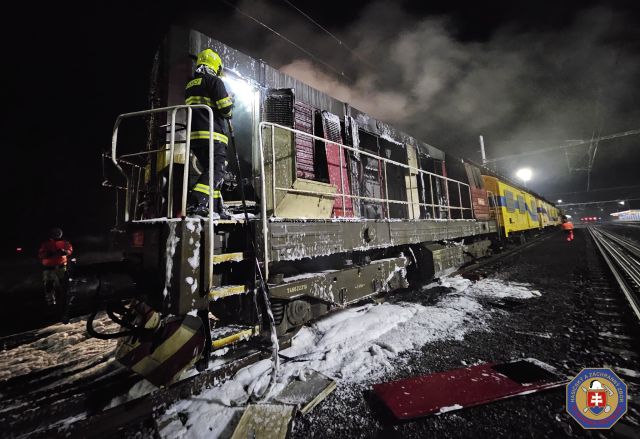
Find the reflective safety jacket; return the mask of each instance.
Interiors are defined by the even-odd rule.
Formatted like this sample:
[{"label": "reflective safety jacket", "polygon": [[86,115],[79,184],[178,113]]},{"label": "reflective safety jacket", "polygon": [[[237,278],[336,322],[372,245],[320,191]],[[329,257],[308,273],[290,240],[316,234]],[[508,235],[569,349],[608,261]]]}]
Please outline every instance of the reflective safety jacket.
[{"label": "reflective safety jacket", "polygon": [[[228,145],[228,138],[226,134],[226,128],[224,120],[232,117],[232,113],[233,103],[231,98],[228,94],[222,80],[217,76],[208,72],[203,68],[198,68],[194,74],[193,78],[186,84],[185,95],[185,102],[187,105],[204,104],[212,108],[214,116],[214,141],[218,141]],[[204,109],[194,109],[193,112],[191,132],[191,140],[202,139],[209,139],[209,113]]]},{"label": "reflective safety jacket", "polygon": [[72,245],[67,241],[62,239],[58,240],[50,239],[43,242],[40,247],[38,253],[38,257],[41,261],[43,266],[48,267],[54,267],[67,264],[67,256],[72,254],[73,250]]},{"label": "reflective safety jacket", "polygon": [[561,224],[562,231],[563,230],[573,230],[574,228],[572,222],[568,221]]}]

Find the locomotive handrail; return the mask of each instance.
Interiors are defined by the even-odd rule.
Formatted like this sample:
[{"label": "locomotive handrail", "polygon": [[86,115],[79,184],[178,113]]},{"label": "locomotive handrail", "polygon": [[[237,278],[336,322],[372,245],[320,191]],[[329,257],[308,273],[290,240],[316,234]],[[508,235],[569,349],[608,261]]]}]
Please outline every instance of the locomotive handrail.
[{"label": "locomotive handrail", "polygon": [[[175,145],[176,121],[176,115],[178,111],[183,109],[187,111],[187,118],[185,140],[185,171],[183,175],[181,206],[182,213],[186,212],[189,173],[186,168],[189,160],[192,115],[193,109],[203,109],[208,112],[209,126],[209,178],[209,214],[207,219],[208,231],[208,250],[209,262],[214,260],[213,230],[213,199],[214,181],[213,177],[214,161],[213,146],[214,120],[213,111],[208,105],[197,104],[195,105],[178,105],[120,114],[116,119],[112,133],[112,150],[111,159],[118,170],[126,179],[125,202],[125,222],[129,222],[130,214],[130,179],[118,163],[117,150],[117,142],[119,126],[124,119],[135,117],[145,116],[156,113],[170,113],[171,120],[170,125],[169,165],[167,200],[167,219],[173,218],[173,176]],[[213,286],[213,263],[207,264],[209,289]],[[126,157],[156,153],[160,150],[152,150],[122,156]],[[132,217],[135,221],[135,209]],[[139,194],[136,190],[136,198]]]},{"label": "locomotive handrail", "polygon": [[[305,136],[325,143],[330,143],[340,147],[340,154],[341,194],[327,192],[278,187],[276,183],[275,166],[272,166],[272,198],[274,202],[274,215],[275,209],[276,191],[328,196],[333,198],[342,197],[343,212],[346,211],[345,198],[357,199],[382,203],[387,203],[386,219],[390,219],[389,204],[416,205],[432,208],[432,213],[435,218],[435,207],[447,209],[448,218],[451,219],[451,209],[460,211],[462,218],[464,210],[470,210],[473,218],[473,206],[470,187],[468,184],[409,165],[399,162],[362,150],[317,136],[289,127],[270,122],[261,122],[259,128],[261,163],[261,185],[263,189],[262,200],[266,199],[264,167],[264,147],[263,128],[271,127],[271,157],[275,164],[275,142],[274,127]],[[344,187],[344,172],[342,164],[342,148],[363,155],[368,156],[384,163],[385,185],[385,198],[368,197],[357,195],[345,194]],[[387,163],[416,172],[416,173],[429,176],[431,197],[431,203],[424,203],[412,201],[390,200],[388,194],[388,180],[386,174]],[[433,177],[445,181],[445,188],[447,196],[447,204],[435,204],[433,198],[433,188],[432,181]],[[448,183],[454,183],[458,185],[458,200],[461,206],[452,206],[450,202]],[[469,197],[470,207],[463,207],[461,187],[466,185]],[[262,217],[266,219],[266,204],[263,202]]]}]

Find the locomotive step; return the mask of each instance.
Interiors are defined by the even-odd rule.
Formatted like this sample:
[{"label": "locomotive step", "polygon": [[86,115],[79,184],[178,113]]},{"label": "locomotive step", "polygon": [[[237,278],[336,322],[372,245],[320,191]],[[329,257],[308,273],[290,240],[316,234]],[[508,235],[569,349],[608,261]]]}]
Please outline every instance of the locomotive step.
[{"label": "locomotive step", "polygon": [[226,262],[239,262],[244,260],[244,252],[232,252],[230,253],[215,254],[213,257],[213,265],[220,264]]},{"label": "locomotive step", "polygon": [[226,297],[234,295],[244,294],[248,291],[245,285],[224,285],[226,286],[216,287],[211,289],[209,293],[209,300],[215,300]]},{"label": "locomotive step", "polygon": [[237,342],[246,340],[259,333],[259,326],[252,327],[235,325],[230,327],[225,327],[213,330],[211,335],[212,341],[212,349],[219,349]]}]

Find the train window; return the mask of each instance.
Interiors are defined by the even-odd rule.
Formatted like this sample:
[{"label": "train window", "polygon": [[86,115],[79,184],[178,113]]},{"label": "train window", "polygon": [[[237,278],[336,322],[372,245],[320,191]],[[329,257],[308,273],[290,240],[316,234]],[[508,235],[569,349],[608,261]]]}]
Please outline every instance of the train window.
[{"label": "train window", "polygon": [[[382,180],[380,164],[378,160],[365,155],[361,155],[361,166],[362,171],[359,176],[360,180],[360,193],[362,197],[377,198],[382,198]],[[366,218],[377,219],[382,218],[384,213],[382,209],[382,204],[376,201],[367,200],[363,200],[361,204],[361,215]],[[359,130],[360,149],[379,155],[379,151],[378,140],[377,136],[371,134],[363,130]]]},{"label": "train window", "polygon": [[522,195],[518,195],[518,210],[522,213],[526,213],[526,206],[524,198]]},{"label": "train window", "polygon": [[[389,183],[385,186],[388,191],[388,197],[390,200],[407,202],[407,196],[405,174],[405,169],[389,163],[386,167],[386,177]],[[379,145],[382,156],[389,159],[403,164],[407,164],[407,153],[404,145],[399,144],[379,138]],[[407,204],[389,203],[389,214],[391,218],[406,218],[408,215]],[[382,177],[384,180],[384,172]]]},{"label": "train window", "polygon": [[[317,181],[321,181],[327,183],[329,182],[328,166],[325,142],[318,140],[314,140],[314,173]],[[314,130],[314,134],[318,137],[325,138],[324,133],[321,112],[316,109],[315,113]]]},{"label": "train window", "polygon": [[505,204],[508,212],[514,212],[516,207],[515,206],[515,202],[514,197],[512,192],[510,191],[505,190]]}]

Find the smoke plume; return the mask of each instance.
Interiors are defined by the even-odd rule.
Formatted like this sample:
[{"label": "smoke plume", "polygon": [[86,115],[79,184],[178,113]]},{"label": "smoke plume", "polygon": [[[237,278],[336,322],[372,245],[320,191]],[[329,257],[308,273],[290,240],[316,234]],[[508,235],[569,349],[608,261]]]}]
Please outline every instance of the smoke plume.
[{"label": "smoke plume", "polygon": [[[478,134],[485,135],[488,157],[495,157],[553,145],[566,140],[589,139],[593,136],[638,128],[640,64],[636,47],[625,43],[624,33],[635,26],[626,15],[609,7],[597,7],[576,13],[572,21],[561,28],[523,31],[511,26],[498,27],[484,40],[460,40],[455,23],[448,17],[417,17],[406,12],[400,2],[379,2],[370,4],[347,26],[337,27],[322,23],[358,53],[356,57],[337,42],[280,2],[259,2],[247,0],[239,3],[239,7],[301,45],[345,75],[338,75],[240,14],[236,14],[221,34],[231,36],[223,40],[305,82],[418,138],[455,154],[479,160]],[[536,168],[532,186],[540,190],[553,189],[550,185],[584,186],[585,176],[560,153],[500,162],[502,172],[509,173],[514,166],[525,165]],[[594,170],[595,184],[607,185],[606,172],[596,173],[598,166],[613,166],[614,158],[632,153],[622,142],[602,145]],[[624,184],[636,178],[631,176],[614,184]],[[243,28],[240,34],[225,30],[239,27]]]}]

